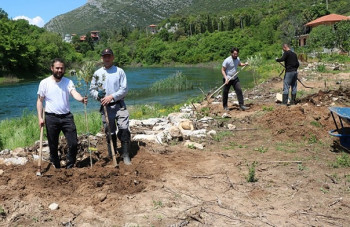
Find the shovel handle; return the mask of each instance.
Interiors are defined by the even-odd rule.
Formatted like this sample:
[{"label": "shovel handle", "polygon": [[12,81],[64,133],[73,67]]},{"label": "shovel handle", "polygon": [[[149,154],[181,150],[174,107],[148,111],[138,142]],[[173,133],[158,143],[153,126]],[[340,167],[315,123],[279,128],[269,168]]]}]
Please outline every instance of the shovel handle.
[{"label": "shovel handle", "polygon": [[[216,93],[224,86],[225,86],[225,83],[223,84],[209,96],[208,97],[207,99],[209,100],[212,96]],[[243,66],[241,70],[236,72],[230,79],[229,81],[233,79],[236,75],[246,67],[246,66],[247,65]]]},{"label": "shovel handle", "polygon": [[[42,154],[43,142],[43,138],[44,124],[40,126],[40,139],[39,152],[38,167],[38,172],[42,171],[41,170],[42,160]],[[45,111],[43,108],[43,118],[45,122]]]},{"label": "shovel handle", "polygon": [[103,105],[104,111],[107,127],[108,132],[108,136],[109,140],[112,153],[112,158],[114,167],[117,167],[118,165],[117,161],[116,160],[116,156],[114,148],[112,139],[111,134],[110,122],[109,121],[107,109],[105,105]]}]

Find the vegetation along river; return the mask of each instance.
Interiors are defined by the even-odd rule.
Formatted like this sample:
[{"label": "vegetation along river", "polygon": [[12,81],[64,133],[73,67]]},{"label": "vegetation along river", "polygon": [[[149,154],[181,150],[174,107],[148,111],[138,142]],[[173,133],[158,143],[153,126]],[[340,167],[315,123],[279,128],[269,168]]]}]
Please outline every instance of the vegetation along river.
[{"label": "vegetation along river", "polygon": [[[222,83],[222,77],[220,69],[214,69],[191,67],[154,67],[146,68],[140,67],[138,68],[124,68],[128,81],[129,93],[125,99],[127,106],[136,105],[153,104],[158,103],[164,105],[168,105],[177,104],[186,101],[188,98],[197,96],[202,93],[200,89],[207,93],[211,89],[219,87]],[[0,120],[8,119],[18,117],[28,113],[36,113],[36,103],[38,87],[40,80],[28,82],[0,86]],[[170,91],[153,92],[148,89],[153,84],[158,81],[164,80],[177,74],[181,73],[186,76],[189,82],[193,84],[193,88],[185,90],[168,92]],[[238,74],[243,90],[252,86],[253,77],[250,72],[244,70]],[[83,105],[71,98],[71,111],[74,113],[79,113],[84,111]],[[99,106],[98,102],[90,98],[87,107],[88,111],[92,111],[97,110]],[[77,88],[82,95],[85,94],[85,87],[83,85]],[[77,86],[78,82],[75,77],[69,77],[74,81]]]}]

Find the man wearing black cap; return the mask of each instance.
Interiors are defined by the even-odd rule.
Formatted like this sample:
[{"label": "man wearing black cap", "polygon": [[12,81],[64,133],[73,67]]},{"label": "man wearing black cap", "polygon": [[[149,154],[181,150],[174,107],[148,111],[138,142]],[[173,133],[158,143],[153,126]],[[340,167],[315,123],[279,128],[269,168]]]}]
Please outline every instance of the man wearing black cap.
[{"label": "man wearing black cap", "polygon": [[[104,66],[94,72],[90,87],[90,94],[101,103],[100,112],[102,116],[102,120],[106,134],[109,156],[112,157],[110,140],[108,138],[108,127],[106,121],[105,115],[103,110],[103,106],[106,106],[111,132],[114,150],[117,148],[117,135],[122,144],[121,153],[121,157],[123,158],[124,164],[129,165],[131,164],[129,153],[130,142],[129,119],[129,114],[124,102],[124,98],[128,92],[126,75],[123,69],[120,68],[113,65],[114,56],[113,51],[109,48],[102,50],[101,57]],[[118,128],[118,134],[116,135],[117,126]]]}]

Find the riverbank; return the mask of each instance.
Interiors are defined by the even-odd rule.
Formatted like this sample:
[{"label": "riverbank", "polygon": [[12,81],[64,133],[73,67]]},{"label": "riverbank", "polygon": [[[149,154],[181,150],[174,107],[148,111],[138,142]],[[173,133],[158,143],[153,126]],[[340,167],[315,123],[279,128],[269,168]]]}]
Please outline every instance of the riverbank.
[{"label": "riverbank", "polygon": [[[297,105],[285,106],[275,104],[276,94],[281,92],[282,82],[281,77],[274,77],[250,90],[244,90],[245,103],[251,108],[246,111],[239,111],[234,94],[229,98],[229,112],[223,110],[220,97],[191,104],[182,109],[182,114],[171,114],[164,118],[155,118],[137,122],[133,120],[131,127],[132,139],[132,166],[125,166],[121,160],[117,169],[108,167],[112,161],[106,159],[106,142],[103,135],[93,136],[93,165],[90,169],[89,154],[86,149],[86,138],[80,137],[79,159],[77,168],[66,170],[55,170],[44,160],[43,165],[43,177],[35,176],[37,160],[34,159],[38,149],[38,143],[30,150],[14,151],[12,157],[28,157],[28,163],[22,166],[0,164],[0,198],[0,223],[7,225],[46,226],[61,225],[94,226],[195,226],[199,225],[218,226],[283,226],[287,225],[344,226],[350,222],[350,157],[337,144],[338,138],[331,137],[327,132],[335,128],[328,106],[350,106],[350,89],[349,73],[344,73],[341,68],[336,74],[328,72],[324,73],[313,71],[312,66],[305,65],[299,74],[299,78],[308,88],[298,85]],[[156,140],[138,139],[137,135],[148,135],[148,138],[158,138],[156,132],[165,130],[166,125],[176,126],[175,116],[182,116],[180,121],[192,121],[193,130],[180,130],[169,139],[162,140],[160,145]],[[53,203],[58,204],[59,209],[51,210],[48,206]],[[7,158],[12,155],[1,154],[0,158]],[[62,146],[62,154],[66,148]]]}]

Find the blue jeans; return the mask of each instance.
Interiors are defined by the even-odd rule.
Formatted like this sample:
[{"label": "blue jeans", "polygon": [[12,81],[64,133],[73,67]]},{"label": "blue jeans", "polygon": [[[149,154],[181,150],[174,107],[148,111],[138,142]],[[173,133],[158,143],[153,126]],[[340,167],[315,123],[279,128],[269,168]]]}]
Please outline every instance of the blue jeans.
[{"label": "blue jeans", "polygon": [[297,71],[292,71],[294,72],[286,72],[284,77],[283,90],[283,94],[289,94],[289,88],[290,86],[292,90],[291,94],[293,95],[296,95],[297,91],[297,78],[298,74]]}]

